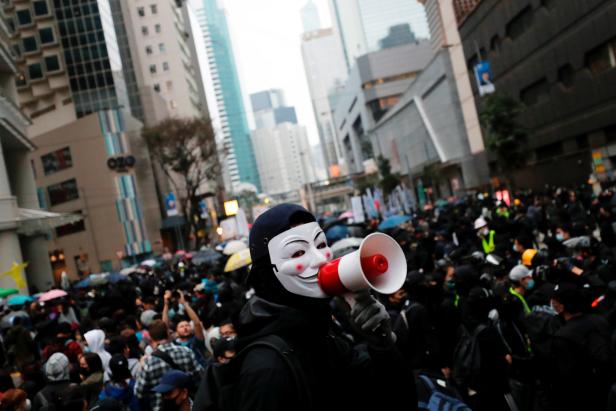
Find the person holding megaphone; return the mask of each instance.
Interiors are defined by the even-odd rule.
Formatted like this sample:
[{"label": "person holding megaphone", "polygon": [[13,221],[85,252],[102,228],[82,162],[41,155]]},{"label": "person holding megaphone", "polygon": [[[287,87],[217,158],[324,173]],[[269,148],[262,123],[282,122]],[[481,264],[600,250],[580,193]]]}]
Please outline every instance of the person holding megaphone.
[{"label": "person holding megaphone", "polygon": [[[402,251],[394,240],[383,234],[372,234],[363,241],[360,249],[332,262],[333,254],[327,243],[324,232],[310,212],[298,205],[283,204],[274,207],[257,218],[251,230],[249,244],[253,264],[248,280],[255,293],[242,310],[237,321],[238,335],[237,356],[224,366],[226,371],[236,367],[237,381],[232,382],[232,396],[210,395],[217,404],[210,409],[267,410],[362,410],[393,409],[402,406],[406,409],[416,409],[417,401],[412,373],[405,369],[395,346],[395,335],[392,331],[389,316],[384,306],[370,295],[370,288],[383,293],[391,293],[402,287],[406,274],[406,262]],[[337,331],[332,317],[331,298],[342,295],[350,304],[349,320],[357,334],[353,337],[366,343],[358,346]],[[208,408],[196,400],[195,407]]]}]

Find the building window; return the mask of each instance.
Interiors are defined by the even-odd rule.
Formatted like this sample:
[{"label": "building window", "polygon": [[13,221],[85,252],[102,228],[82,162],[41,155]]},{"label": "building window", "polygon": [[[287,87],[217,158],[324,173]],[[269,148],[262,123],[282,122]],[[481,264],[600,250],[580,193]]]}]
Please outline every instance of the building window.
[{"label": "building window", "polygon": [[169,69],[169,63],[167,62],[163,62],[162,65],[164,71],[168,71]]},{"label": "building window", "polygon": [[490,42],[490,47],[491,51],[498,52],[500,51],[501,44],[501,40],[499,36],[498,35],[494,35],[496,36],[493,36]]},{"label": "building window", "polygon": [[506,36],[514,40],[523,34],[527,29],[531,27],[533,20],[533,12],[531,7],[527,6],[506,25]]},{"label": "building window", "polygon": [[21,26],[26,26],[32,24],[32,18],[31,13],[29,9],[23,9],[16,11],[16,12],[18,24]]},{"label": "building window", "polygon": [[25,75],[21,72],[17,74],[15,82],[16,82],[16,87],[23,87],[27,86],[27,79]]},{"label": "building window", "polygon": [[160,90],[160,85],[158,84],[154,84],[154,86],[153,87],[156,92],[160,92],[161,88]]},{"label": "building window", "polygon": [[543,78],[536,82],[521,90],[520,94],[520,98],[524,104],[530,106],[538,103],[548,99],[549,97],[549,84],[546,79],[547,78]]},{"label": "building window", "polygon": [[36,16],[46,16],[50,14],[49,11],[48,5],[46,0],[38,0],[33,2],[33,8],[35,17]]},{"label": "building window", "polygon": [[586,53],[586,66],[591,72],[595,76],[600,74],[612,68],[616,67],[616,39],[613,39]]},{"label": "building window", "polygon": [[157,33],[161,33],[161,28],[160,24],[156,24],[155,27],[155,32]]},{"label": "building window", "polygon": [[144,17],[145,15],[145,11],[144,7],[138,7],[137,12],[138,10],[138,14],[140,17]]},{"label": "building window", "polygon": [[73,166],[71,153],[69,147],[65,147],[55,151],[41,156],[41,160],[43,167],[44,174],[47,175],[53,174],[59,171],[69,168]]},{"label": "building window", "polygon": [[53,56],[49,56],[45,57],[45,67],[47,72],[53,72],[58,71],[60,70],[60,66],[59,59],[57,55],[51,55]]},{"label": "building window", "polygon": [[26,37],[22,38],[22,41],[24,53],[29,53],[33,52],[38,51],[38,46],[36,38],[33,36],[29,37]]},{"label": "building window", "polygon": [[165,50],[165,44],[163,43],[159,43],[158,48],[159,46],[159,52],[165,52],[166,48]]},{"label": "building window", "polygon": [[146,54],[149,55],[150,55],[154,52],[153,51],[151,46],[146,46],[145,51],[146,49]]},{"label": "building window", "polygon": [[79,198],[79,193],[76,181],[75,179],[71,179],[66,181],[56,184],[48,186],[47,189],[50,205],[53,206],[77,199]]},{"label": "building window", "polygon": [[156,4],[152,4],[153,5],[150,5],[152,15],[153,14],[157,14],[157,6]]},{"label": "building window", "polygon": [[48,27],[46,28],[39,29],[39,33],[41,44],[50,44],[55,42],[55,39],[52,27]]},{"label": "building window", "polygon": [[6,19],[6,23],[8,27],[10,33],[13,34],[16,32],[16,28],[14,19],[9,17],[9,18]]},{"label": "building window", "polygon": [[148,27],[146,26],[142,26],[142,34],[144,35],[148,35]]},{"label": "building window", "polygon": [[20,43],[15,43],[14,45],[13,43],[12,49],[15,55],[18,59],[21,58],[22,54],[21,48],[19,44]]},{"label": "building window", "polygon": [[558,81],[562,87],[568,89],[572,87],[574,83],[575,77],[575,73],[573,67],[569,64],[565,64],[567,65],[561,66],[558,70]]},{"label": "building window", "polygon": [[36,63],[28,65],[28,76],[31,81],[36,80],[42,79],[43,77],[43,72],[42,65],[39,63]]},{"label": "building window", "polygon": [[157,71],[156,65],[153,64],[149,66],[149,69],[151,74],[155,74]]},{"label": "building window", "polygon": [[[55,228],[56,236],[61,237],[76,233],[85,231],[85,223],[83,219],[73,224],[66,224]],[[72,214],[82,214],[82,211],[73,211]]]}]

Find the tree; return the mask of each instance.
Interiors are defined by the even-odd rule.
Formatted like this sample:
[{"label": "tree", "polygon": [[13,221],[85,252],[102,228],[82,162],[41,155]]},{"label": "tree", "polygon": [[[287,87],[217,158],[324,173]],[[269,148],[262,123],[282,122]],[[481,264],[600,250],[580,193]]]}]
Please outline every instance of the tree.
[{"label": "tree", "polygon": [[519,123],[519,115],[524,112],[525,106],[520,102],[507,95],[499,94],[492,94],[485,98],[482,103],[482,107],[480,115],[480,121],[484,131],[486,146],[488,150],[496,155],[500,172],[507,176],[511,171],[522,166],[525,162],[525,156],[521,149],[527,141],[529,133],[527,129]]},{"label": "tree", "polygon": [[183,215],[187,218],[190,230],[187,234],[187,239],[193,235],[197,240],[196,246],[200,246],[198,233],[199,229],[205,226],[202,220],[199,203],[209,184],[215,185],[221,172],[214,132],[209,119],[191,118],[169,118],[152,127],[143,129],[142,134],[152,157],[161,167],[171,183],[179,197],[179,202]]},{"label": "tree", "polygon": [[398,174],[392,174],[389,160],[379,155],[378,160],[378,165],[379,173],[381,177],[380,185],[382,190],[385,195],[387,195],[393,191],[400,183],[400,178]]}]

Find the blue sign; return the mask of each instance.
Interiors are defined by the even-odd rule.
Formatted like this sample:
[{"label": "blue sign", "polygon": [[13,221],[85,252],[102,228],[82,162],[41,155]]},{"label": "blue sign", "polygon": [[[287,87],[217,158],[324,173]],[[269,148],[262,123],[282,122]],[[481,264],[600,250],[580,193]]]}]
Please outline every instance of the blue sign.
[{"label": "blue sign", "polygon": [[165,205],[166,213],[168,217],[175,216],[179,215],[178,214],[176,199],[175,195],[173,192],[169,192],[165,198]]},{"label": "blue sign", "polygon": [[493,83],[493,76],[491,68],[491,65],[489,61],[481,61],[475,66],[474,70],[478,88],[480,95],[490,94],[495,92],[495,87]]}]

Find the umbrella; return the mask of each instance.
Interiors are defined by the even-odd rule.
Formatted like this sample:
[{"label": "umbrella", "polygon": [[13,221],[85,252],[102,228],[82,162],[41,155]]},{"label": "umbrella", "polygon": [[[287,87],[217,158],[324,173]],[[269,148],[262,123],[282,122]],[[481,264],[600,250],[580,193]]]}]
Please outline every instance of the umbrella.
[{"label": "umbrella", "polygon": [[18,292],[20,291],[14,288],[0,288],[0,298],[4,298],[11,295],[20,293]]},{"label": "umbrella", "polygon": [[338,216],[338,219],[346,219],[353,218],[354,216],[353,212],[351,211],[347,211],[342,213]]},{"label": "umbrella", "polygon": [[207,249],[201,250],[194,253],[192,260],[194,264],[198,265],[204,263],[215,263],[224,256],[222,254],[212,249]]},{"label": "umbrella", "polygon": [[330,243],[334,243],[344,238],[348,237],[348,228],[344,225],[334,225],[326,230],[325,234],[327,239]]},{"label": "umbrella", "polygon": [[39,301],[44,302],[59,298],[61,298],[67,296],[67,293],[63,290],[57,289],[53,289],[49,291],[44,293],[40,296]]},{"label": "umbrella", "polygon": [[128,277],[116,272],[109,274],[106,279],[108,283],[116,284],[116,283],[124,281],[131,281]]},{"label": "umbrella", "polygon": [[152,267],[156,265],[157,264],[156,260],[152,259],[147,259],[149,260],[145,260],[140,263],[141,266]]},{"label": "umbrella", "polygon": [[397,227],[402,224],[410,220],[411,218],[410,216],[406,215],[395,215],[384,220],[378,225],[378,229],[382,231],[383,230],[391,229]]},{"label": "umbrella", "polygon": [[349,237],[351,238],[345,238],[338,241],[334,243],[331,247],[332,252],[335,258],[339,257],[351,251],[353,251],[359,248],[362,242],[362,238]]},{"label": "umbrella", "polygon": [[16,312],[11,312],[5,315],[0,321],[0,328],[5,329],[11,328],[14,324],[14,320],[19,317],[24,319],[27,323],[29,320],[29,315],[24,311],[14,311]]},{"label": "umbrella", "polygon": [[250,252],[250,250],[246,248],[233,254],[229,259],[225,265],[224,272],[230,272],[243,267],[250,265],[252,262]]},{"label": "umbrella", "polygon": [[243,242],[238,240],[235,240],[228,242],[225,246],[223,250],[223,254],[228,255],[232,255],[240,251],[248,248],[248,246]]},{"label": "umbrella", "polygon": [[177,256],[182,256],[186,254],[186,251],[184,250],[177,250],[175,254]]},{"label": "umbrella", "polygon": [[132,267],[123,268],[119,273],[123,275],[128,275],[133,273],[137,271],[137,267],[135,266],[130,266]]},{"label": "umbrella", "polygon": [[22,305],[26,303],[31,302],[34,300],[31,296],[25,295],[14,295],[8,299],[8,304],[9,306],[13,306]]},{"label": "umbrella", "polygon": [[89,278],[87,278],[85,279],[80,281],[73,286],[73,288],[79,289],[86,288],[91,286],[91,282]]}]

